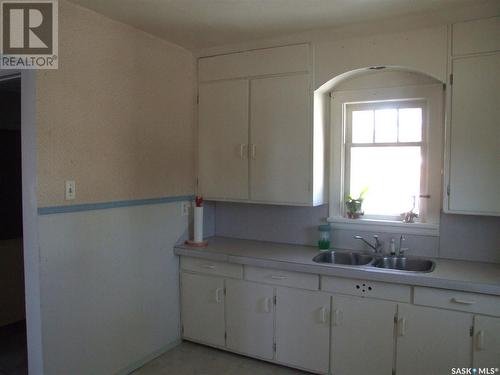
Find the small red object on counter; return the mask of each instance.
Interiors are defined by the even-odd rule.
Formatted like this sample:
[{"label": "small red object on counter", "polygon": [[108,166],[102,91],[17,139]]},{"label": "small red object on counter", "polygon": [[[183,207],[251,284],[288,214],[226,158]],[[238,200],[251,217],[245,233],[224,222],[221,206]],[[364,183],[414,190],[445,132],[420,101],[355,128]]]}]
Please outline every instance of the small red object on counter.
[{"label": "small red object on counter", "polygon": [[203,198],[200,196],[196,196],[195,199],[195,203],[196,207],[202,207],[203,202]]}]

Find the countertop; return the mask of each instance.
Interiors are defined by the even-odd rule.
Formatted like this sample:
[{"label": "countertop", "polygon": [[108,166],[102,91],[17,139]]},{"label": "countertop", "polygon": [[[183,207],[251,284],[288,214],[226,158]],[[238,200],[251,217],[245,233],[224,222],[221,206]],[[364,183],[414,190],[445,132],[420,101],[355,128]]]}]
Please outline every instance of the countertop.
[{"label": "countertop", "polygon": [[423,286],[496,295],[500,295],[500,264],[444,259],[433,259],[436,264],[434,271],[429,273],[407,273],[394,272],[367,266],[351,266],[314,263],[312,259],[318,252],[317,247],[219,237],[210,237],[208,241],[208,246],[204,248],[195,248],[182,244],[177,245],[174,250],[175,255],[187,256],[238,264],[333,276],[379,281],[419,286]]}]

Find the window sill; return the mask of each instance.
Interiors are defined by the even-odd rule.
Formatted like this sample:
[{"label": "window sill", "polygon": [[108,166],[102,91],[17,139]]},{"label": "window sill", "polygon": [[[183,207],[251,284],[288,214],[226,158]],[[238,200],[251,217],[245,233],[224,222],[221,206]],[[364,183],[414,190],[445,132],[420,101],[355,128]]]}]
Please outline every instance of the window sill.
[{"label": "window sill", "polygon": [[439,224],[423,223],[405,223],[397,221],[393,221],[369,219],[352,219],[341,217],[330,217],[326,220],[332,224],[332,229],[355,230],[377,232],[399,233],[404,234],[411,234],[429,236],[439,236]]}]

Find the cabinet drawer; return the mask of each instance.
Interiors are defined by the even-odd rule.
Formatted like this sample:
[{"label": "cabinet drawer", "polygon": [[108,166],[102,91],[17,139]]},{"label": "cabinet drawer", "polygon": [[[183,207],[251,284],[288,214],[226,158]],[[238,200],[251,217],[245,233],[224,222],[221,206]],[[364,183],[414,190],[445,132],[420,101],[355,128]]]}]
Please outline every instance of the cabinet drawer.
[{"label": "cabinet drawer", "polygon": [[329,277],[325,276],[321,278],[321,290],[323,291],[365,297],[370,297],[390,300],[402,302],[410,302],[411,298],[411,286],[396,284],[374,281],[359,280],[335,277]]},{"label": "cabinet drawer", "polygon": [[243,266],[239,265],[213,261],[203,259],[187,257],[181,257],[181,269],[183,270],[201,273],[214,275],[241,279],[243,274]]},{"label": "cabinet drawer", "polygon": [[298,288],[312,290],[319,290],[319,277],[318,275],[287,271],[253,267],[249,266],[245,268],[245,279],[251,281]]},{"label": "cabinet drawer", "polygon": [[500,316],[500,297],[496,296],[472,293],[449,290],[420,287],[415,287],[414,292],[414,304],[444,308],[468,312],[479,313]]}]

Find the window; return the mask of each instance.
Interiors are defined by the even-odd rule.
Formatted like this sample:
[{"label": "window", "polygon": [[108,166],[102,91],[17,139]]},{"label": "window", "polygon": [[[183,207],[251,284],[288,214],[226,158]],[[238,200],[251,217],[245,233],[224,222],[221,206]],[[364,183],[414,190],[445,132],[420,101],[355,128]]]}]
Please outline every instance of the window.
[{"label": "window", "polygon": [[[437,235],[441,202],[441,178],[443,117],[442,110],[443,94],[442,85],[428,85],[381,89],[334,92],[332,96],[331,109],[332,121],[331,136],[330,222],[342,229],[356,229]],[[349,194],[355,198],[366,188],[362,209],[365,214],[358,219],[348,219],[345,198]],[[401,213],[412,210],[419,215],[414,224],[402,223]]]},{"label": "window", "polygon": [[363,209],[366,218],[376,218],[394,220],[398,220],[401,213],[412,210],[418,214],[421,193],[425,187],[425,152],[426,145],[423,141],[425,128],[424,122],[426,105],[424,101],[394,101],[386,102],[351,104],[346,104],[345,178],[345,192],[355,197],[359,196],[362,190],[366,189]]}]

